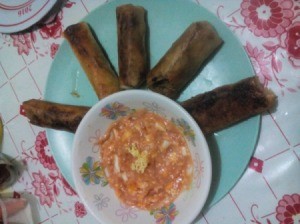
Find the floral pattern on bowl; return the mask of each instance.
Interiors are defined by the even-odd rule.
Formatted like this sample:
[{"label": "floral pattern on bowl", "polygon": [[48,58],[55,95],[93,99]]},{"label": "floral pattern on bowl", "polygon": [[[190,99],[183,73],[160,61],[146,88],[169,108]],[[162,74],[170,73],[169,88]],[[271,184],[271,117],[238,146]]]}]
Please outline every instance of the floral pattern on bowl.
[{"label": "floral pattern on bowl", "polygon": [[105,107],[101,108],[101,112],[100,115],[110,119],[115,120],[120,117],[129,114],[132,110],[128,107],[121,103],[117,102],[115,102],[105,105]]},{"label": "floral pattern on bowl", "polygon": [[101,186],[106,186],[108,183],[104,173],[104,169],[100,166],[100,161],[94,161],[94,158],[89,156],[88,156],[85,161],[80,168],[80,170],[79,171],[82,177],[83,182],[87,185],[92,184],[101,184]]},{"label": "floral pattern on bowl", "polygon": [[[211,164],[209,152],[204,136],[195,121],[176,103],[159,94],[144,90],[128,90],[126,91],[114,94],[102,100],[91,109],[84,118],[79,126],[75,136],[73,148],[73,176],[78,194],[82,199],[89,211],[102,223],[142,223],[171,224],[191,222],[198,214],[203,206],[208,195],[211,179]],[[121,204],[115,195],[113,189],[109,187],[104,170],[100,165],[100,148],[96,141],[103,135],[110,124],[119,118],[127,115],[138,109],[146,109],[159,114],[170,120],[180,128],[185,136],[190,149],[193,160],[194,172],[192,183],[189,189],[181,193],[179,197],[171,204],[160,209],[152,211],[141,210]]]},{"label": "floral pattern on bowl", "polygon": [[174,219],[175,221],[175,219],[179,212],[176,208],[176,205],[173,203],[172,202],[169,206],[165,206],[162,208],[158,210],[151,211],[150,214],[154,216],[156,222],[154,223],[159,224],[171,224]]},{"label": "floral pattern on bowl", "polygon": [[175,124],[180,128],[187,139],[187,140],[191,141],[194,146],[196,146],[195,139],[195,133],[188,124],[183,118],[175,119],[173,118],[171,119],[174,124]]}]

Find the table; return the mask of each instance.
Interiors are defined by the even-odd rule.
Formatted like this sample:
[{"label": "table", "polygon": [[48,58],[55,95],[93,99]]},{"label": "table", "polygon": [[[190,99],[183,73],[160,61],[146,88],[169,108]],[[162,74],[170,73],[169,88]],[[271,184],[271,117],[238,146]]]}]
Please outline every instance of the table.
[{"label": "table", "polygon": [[[240,40],[251,60],[257,75],[263,84],[275,92],[278,97],[278,104],[276,110],[268,112],[262,115],[260,136],[253,156],[244,174],[233,189],[219,202],[209,209],[202,212],[197,223],[205,224],[222,223],[255,223],[259,224],[292,223],[299,223],[300,219],[300,108],[299,104],[300,92],[300,2],[296,0],[238,0],[232,1],[216,0],[196,0],[195,4],[200,4],[219,17]],[[12,192],[15,197],[21,196],[27,198],[30,203],[35,223],[97,223],[95,219],[88,213],[77,194],[64,179],[56,165],[47,141],[45,129],[29,124],[23,113],[21,105],[23,101],[33,98],[42,99],[50,66],[55,54],[63,40],[62,31],[69,25],[77,22],[98,6],[107,2],[103,0],[68,0],[59,12],[53,22],[19,34],[0,34],[0,115],[4,124],[4,138],[2,151],[10,156],[12,160],[21,161],[24,165],[24,169],[19,179],[7,192]],[[131,214],[124,212],[124,223],[130,223]]]}]

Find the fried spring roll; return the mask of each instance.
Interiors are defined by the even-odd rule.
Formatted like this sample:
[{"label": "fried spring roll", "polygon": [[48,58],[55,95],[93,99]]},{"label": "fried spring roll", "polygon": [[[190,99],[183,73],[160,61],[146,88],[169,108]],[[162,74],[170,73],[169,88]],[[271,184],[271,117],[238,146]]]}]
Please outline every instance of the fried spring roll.
[{"label": "fried spring roll", "polygon": [[80,122],[84,116],[90,108],[89,107],[81,106],[66,105],[62,104],[54,103],[46,101],[33,99],[23,102],[23,107],[25,114],[25,116],[29,119],[31,123],[38,126],[50,128],[59,130],[63,130],[71,132],[75,132]]},{"label": "fried spring roll", "polygon": [[213,27],[208,22],[204,21],[205,22],[196,22],[191,24],[178,39],[174,42],[170,48],[157,64],[150,72],[147,76],[147,85],[149,89],[162,94],[172,99],[176,99],[184,88],[193,78],[203,63],[223,42]]},{"label": "fried spring roll", "polygon": [[[181,104],[193,117],[206,135],[223,129],[231,125],[255,115],[262,113],[274,107],[277,97],[272,91],[265,88],[261,85],[257,77],[251,77],[242,80],[236,83],[222,86],[210,91],[198,95],[188,100],[181,103]],[[47,127],[60,130],[66,130],[71,132],[75,132],[81,120],[90,108],[86,107],[60,104],[39,100],[31,100],[23,102],[24,113],[30,120],[31,123],[42,127]]]},{"label": "fried spring roll", "polygon": [[90,29],[87,23],[81,22],[70,26],[66,28],[64,32],[64,36],[69,43],[73,51],[81,65],[94,89],[99,99],[101,99],[115,92],[119,91],[119,81],[117,76],[111,66],[110,62],[106,57],[101,47],[97,42]]},{"label": "fried spring roll", "polygon": [[199,125],[202,130],[206,135],[222,129],[252,116],[262,113],[273,107],[275,105],[277,97],[271,90],[264,88],[257,77],[251,77],[242,80],[236,83],[222,86],[208,92],[200,94],[180,104],[189,112]]},{"label": "fried spring roll", "polygon": [[134,88],[138,87],[145,82],[149,67],[148,58],[148,53],[146,43],[146,37],[147,29],[145,15],[146,13],[144,7],[136,6],[129,4],[119,6],[116,10],[117,24],[118,48],[118,55],[119,75],[121,88],[127,89],[128,88]]}]

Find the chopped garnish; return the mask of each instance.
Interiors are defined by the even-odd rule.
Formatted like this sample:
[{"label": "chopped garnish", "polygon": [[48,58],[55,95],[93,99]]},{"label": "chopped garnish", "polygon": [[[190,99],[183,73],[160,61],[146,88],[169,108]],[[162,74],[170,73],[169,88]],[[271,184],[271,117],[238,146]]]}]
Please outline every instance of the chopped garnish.
[{"label": "chopped garnish", "polygon": [[159,130],[162,131],[166,131],[166,130],[161,124],[157,123],[155,123],[155,127]]},{"label": "chopped garnish", "polygon": [[148,155],[144,150],[141,154],[139,151],[136,145],[134,144],[132,144],[131,147],[128,148],[129,153],[136,159],[131,165],[131,170],[135,171],[139,173],[144,173],[145,170],[148,165]]},{"label": "chopped garnish", "polygon": [[137,146],[134,144],[132,144],[129,148],[128,146],[128,150],[131,155],[136,158],[137,157],[138,157],[140,153],[139,152]]},{"label": "chopped garnish", "polygon": [[163,150],[167,149],[170,145],[170,142],[166,140],[164,140],[161,146],[162,151]]},{"label": "chopped garnish", "polygon": [[119,173],[120,171],[119,160],[118,156],[115,155],[114,158],[114,168],[116,173]]},{"label": "chopped garnish", "polygon": [[121,176],[124,181],[127,181],[128,179],[127,175],[125,174],[127,173],[122,173],[122,175]]}]

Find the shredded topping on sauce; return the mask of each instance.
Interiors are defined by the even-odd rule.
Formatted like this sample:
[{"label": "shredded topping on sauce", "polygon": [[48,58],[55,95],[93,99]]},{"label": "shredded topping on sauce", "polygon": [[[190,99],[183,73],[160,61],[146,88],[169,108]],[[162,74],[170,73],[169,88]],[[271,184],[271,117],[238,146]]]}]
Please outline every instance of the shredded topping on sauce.
[{"label": "shredded topping on sauce", "polygon": [[136,145],[134,144],[132,144],[128,149],[129,153],[136,159],[130,166],[131,170],[135,171],[139,173],[144,173],[145,169],[147,168],[148,162],[148,155],[144,150],[141,154],[139,151]]}]

